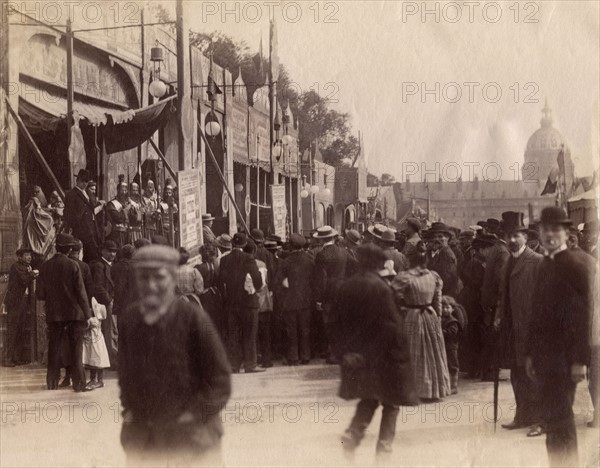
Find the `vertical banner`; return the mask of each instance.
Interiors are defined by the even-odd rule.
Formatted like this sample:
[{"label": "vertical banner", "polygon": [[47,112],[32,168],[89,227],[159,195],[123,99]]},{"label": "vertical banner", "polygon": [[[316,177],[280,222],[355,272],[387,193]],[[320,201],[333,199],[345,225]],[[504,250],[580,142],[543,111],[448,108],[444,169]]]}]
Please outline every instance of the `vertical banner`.
[{"label": "vertical banner", "polygon": [[280,236],[283,241],[286,241],[286,219],[287,213],[286,202],[285,185],[271,185],[272,206],[274,233],[275,235]]},{"label": "vertical banner", "polygon": [[199,247],[203,244],[202,231],[201,204],[200,196],[202,192],[202,186],[200,180],[200,176],[197,170],[178,171],[179,216],[180,216],[179,230],[180,234],[180,245],[188,250],[192,256],[197,255]]}]

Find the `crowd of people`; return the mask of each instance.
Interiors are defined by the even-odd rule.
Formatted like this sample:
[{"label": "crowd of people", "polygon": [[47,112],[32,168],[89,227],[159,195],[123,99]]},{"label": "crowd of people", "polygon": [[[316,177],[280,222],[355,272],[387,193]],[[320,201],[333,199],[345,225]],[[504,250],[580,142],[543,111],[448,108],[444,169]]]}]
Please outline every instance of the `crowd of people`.
[{"label": "crowd of people", "polygon": [[[48,333],[47,389],[72,386],[79,393],[103,387],[103,368],[118,369],[126,421],[121,438],[127,451],[144,453],[178,447],[188,456],[195,456],[199,437],[190,432],[190,421],[201,422],[204,449],[217,446],[222,429],[215,415],[225,405],[230,393],[230,373],[262,373],[278,362],[290,366],[305,365],[317,359],[342,366],[341,398],[360,398],[356,413],[341,442],[348,455],[354,452],[379,404],[383,409],[377,452],[383,455],[390,452],[399,406],[436,401],[459,391],[459,377],[487,381],[498,379],[499,368],[510,368],[516,403],[515,419],[505,429],[531,427],[530,436],[545,434],[552,464],[563,465],[576,461],[577,449],[572,406],[576,383],[583,379],[588,365],[594,416],[591,424],[597,427],[598,341],[594,301],[597,225],[588,222],[581,234],[559,207],[544,208],[538,225],[524,226],[522,213],[508,212],[460,231],[436,221],[426,230],[419,219],[409,219],[400,233],[378,223],[362,233],[322,226],[308,236],[292,233],[287,243],[258,229],[215,236],[210,214],[203,215],[201,263],[190,264],[190,252],[173,248],[173,219],[154,218],[161,231],[144,222],[142,230],[133,229],[153,197],[148,192],[143,203],[137,188],[120,182],[117,198],[106,206],[112,230],[100,245],[96,209],[101,206],[90,191],[89,174],[79,171],[76,187],[67,194],[60,229],[51,247],[57,252],[38,266],[32,245],[17,251],[18,261],[11,267],[6,305],[9,316],[9,337],[5,366],[23,362],[17,351],[22,330],[23,302],[27,290],[37,279],[37,298],[44,301]],[[177,207],[171,200],[162,210],[171,215]],[[156,420],[170,423],[164,427],[156,426]],[[61,382],[61,367],[67,370]]]}]

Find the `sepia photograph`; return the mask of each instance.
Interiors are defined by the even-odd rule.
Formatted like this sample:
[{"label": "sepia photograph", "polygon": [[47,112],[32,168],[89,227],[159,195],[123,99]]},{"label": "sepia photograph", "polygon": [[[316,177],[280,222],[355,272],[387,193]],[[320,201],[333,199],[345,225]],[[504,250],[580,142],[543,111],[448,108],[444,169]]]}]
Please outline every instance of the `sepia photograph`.
[{"label": "sepia photograph", "polygon": [[274,467],[594,468],[600,465],[600,323],[598,242],[600,142],[600,0],[405,1],[401,0],[0,0],[0,467]]}]

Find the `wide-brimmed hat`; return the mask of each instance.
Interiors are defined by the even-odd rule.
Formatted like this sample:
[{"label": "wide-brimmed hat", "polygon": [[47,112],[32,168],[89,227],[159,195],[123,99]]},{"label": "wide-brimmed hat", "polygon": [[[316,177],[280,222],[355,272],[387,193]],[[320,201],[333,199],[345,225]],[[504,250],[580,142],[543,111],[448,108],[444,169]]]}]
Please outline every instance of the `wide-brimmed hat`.
[{"label": "wide-brimmed hat", "polygon": [[321,239],[332,238],[338,235],[338,232],[330,226],[325,225],[317,229],[317,230],[313,235],[313,237],[317,239]]},{"label": "wide-brimmed hat", "polygon": [[501,228],[504,233],[508,234],[512,232],[518,232],[527,231],[528,228],[524,225],[524,214],[521,212],[508,211],[502,213],[502,219]]},{"label": "wide-brimmed hat", "polygon": [[67,246],[71,246],[75,244],[75,237],[69,234],[64,233],[60,233],[56,238],[56,245],[65,247]]},{"label": "wide-brimmed hat", "polygon": [[429,228],[429,233],[432,235],[436,233],[441,233],[445,234],[450,237],[452,235],[451,232],[450,228],[445,224],[441,222],[433,222],[430,229]]},{"label": "wide-brimmed hat", "polygon": [[202,215],[202,221],[204,222],[211,221],[215,219],[210,213],[207,213]]},{"label": "wide-brimmed hat", "polygon": [[92,179],[91,174],[88,170],[84,169],[80,169],[78,173],[75,175],[76,179],[86,183],[90,181]]},{"label": "wide-brimmed hat", "polygon": [[421,222],[416,218],[408,218],[406,221],[407,225],[412,227],[415,231],[419,232],[421,229]]},{"label": "wide-brimmed hat", "polygon": [[232,237],[227,234],[220,234],[216,239],[216,245],[224,249],[228,249],[231,250],[233,246],[232,245]]},{"label": "wide-brimmed hat", "polygon": [[459,235],[458,236],[459,239],[466,238],[474,239],[476,234],[474,230],[469,229],[467,230],[461,231]]},{"label": "wide-brimmed hat", "polygon": [[290,239],[289,240],[290,244],[293,248],[300,249],[304,247],[306,243],[306,242],[305,238],[301,235],[297,233],[294,233],[290,235]]},{"label": "wide-brimmed hat", "polygon": [[276,242],[278,246],[283,246],[283,241],[281,237],[277,235],[273,234],[272,234],[267,237],[267,240]]},{"label": "wide-brimmed hat", "polygon": [[107,250],[112,252],[116,252],[118,250],[118,246],[117,245],[114,241],[110,240],[108,240],[103,243],[102,248],[103,250]]},{"label": "wide-brimmed hat", "polygon": [[376,224],[368,227],[368,232],[372,234],[375,238],[381,239],[384,232],[386,232],[388,229],[385,225],[381,224]]},{"label": "wide-brimmed hat", "polygon": [[472,243],[472,248],[485,248],[493,246],[495,244],[496,240],[495,236],[486,234],[484,234],[480,236],[475,238]]},{"label": "wide-brimmed hat", "polygon": [[265,238],[264,235],[263,231],[257,228],[255,228],[250,231],[250,235],[255,241],[260,242],[264,241]]},{"label": "wide-brimmed hat", "polygon": [[270,251],[274,251],[278,250],[279,246],[279,244],[274,240],[266,240],[264,243],[265,250],[266,249]]},{"label": "wide-brimmed hat", "polygon": [[247,237],[245,233],[235,233],[232,239],[232,247],[235,248],[242,248],[246,246],[247,244]]},{"label": "wide-brimmed hat", "polygon": [[132,264],[135,269],[163,268],[174,268],[179,265],[180,257],[180,253],[175,249],[169,246],[153,244],[137,250],[136,250],[132,257],[133,262]]},{"label": "wide-brimmed hat", "polygon": [[397,241],[395,233],[396,232],[389,229],[385,231],[384,231],[380,238],[381,241],[388,244],[393,244]]},{"label": "wide-brimmed hat", "polygon": [[26,253],[30,253],[33,254],[33,250],[29,248],[19,248],[18,250],[17,248],[16,255],[18,257],[20,257]]},{"label": "wide-brimmed hat", "polygon": [[489,229],[494,230],[499,228],[501,223],[500,222],[498,219],[492,218],[488,218],[486,221],[486,227]]},{"label": "wide-brimmed hat", "polygon": [[351,229],[345,231],[345,239],[349,242],[355,245],[358,245],[362,238],[362,237],[358,231]]},{"label": "wide-brimmed hat", "polygon": [[543,208],[541,213],[540,224],[543,225],[562,225],[567,226],[572,224],[572,221],[568,217],[566,213],[562,208],[554,206]]}]

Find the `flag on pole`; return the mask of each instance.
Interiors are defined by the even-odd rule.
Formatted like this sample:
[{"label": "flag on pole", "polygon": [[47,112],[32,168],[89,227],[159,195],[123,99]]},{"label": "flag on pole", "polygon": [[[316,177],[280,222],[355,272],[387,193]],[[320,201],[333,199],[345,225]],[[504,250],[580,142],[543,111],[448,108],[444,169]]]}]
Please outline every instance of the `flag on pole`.
[{"label": "flag on pole", "polygon": [[557,188],[559,172],[559,167],[555,167],[551,169],[548,178],[544,188],[541,194],[542,195],[555,193]]},{"label": "flag on pole", "polygon": [[79,115],[76,110],[73,113],[74,122],[71,128],[71,135],[69,149],[68,147],[69,160],[73,168],[73,174],[79,169],[85,169],[87,163],[84,142],[80,127],[79,126]]}]

